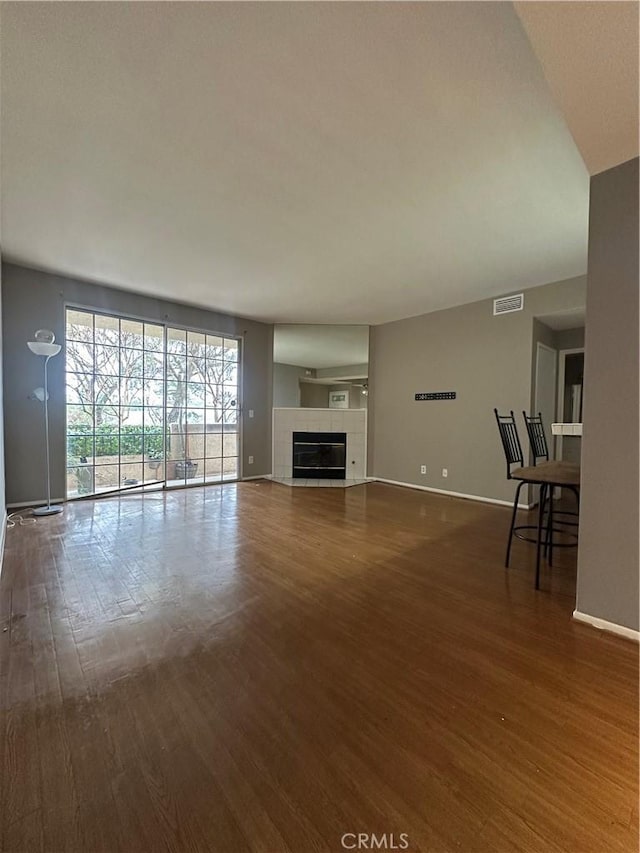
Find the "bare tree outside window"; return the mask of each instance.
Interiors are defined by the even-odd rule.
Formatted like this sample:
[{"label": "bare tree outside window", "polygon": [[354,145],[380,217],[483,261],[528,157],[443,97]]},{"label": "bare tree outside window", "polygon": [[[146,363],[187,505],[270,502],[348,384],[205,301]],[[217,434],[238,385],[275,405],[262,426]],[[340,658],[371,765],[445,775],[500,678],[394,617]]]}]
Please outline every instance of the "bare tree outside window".
[{"label": "bare tree outside window", "polygon": [[[155,358],[147,358],[142,349],[143,340],[141,335],[122,330],[118,347],[110,344],[94,344],[92,326],[69,323],[67,329],[66,359],[67,369],[67,385],[70,391],[70,402],[77,403],[84,414],[95,420],[96,428],[106,424],[122,425],[127,423],[135,407],[140,407],[145,403],[144,390],[149,380],[163,380],[163,363]],[[160,407],[163,403],[162,396],[146,401],[149,406]],[[150,416],[160,426],[163,420],[154,409],[149,409]]]}]

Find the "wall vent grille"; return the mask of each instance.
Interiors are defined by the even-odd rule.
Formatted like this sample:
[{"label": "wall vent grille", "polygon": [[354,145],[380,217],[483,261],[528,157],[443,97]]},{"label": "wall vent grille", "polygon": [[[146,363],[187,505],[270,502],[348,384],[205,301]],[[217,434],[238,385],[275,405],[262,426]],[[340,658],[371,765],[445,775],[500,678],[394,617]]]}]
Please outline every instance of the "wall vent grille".
[{"label": "wall vent grille", "polygon": [[510,296],[495,299],[493,303],[493,316],[523,310],[524,306],[524,294],[518,294]]}]

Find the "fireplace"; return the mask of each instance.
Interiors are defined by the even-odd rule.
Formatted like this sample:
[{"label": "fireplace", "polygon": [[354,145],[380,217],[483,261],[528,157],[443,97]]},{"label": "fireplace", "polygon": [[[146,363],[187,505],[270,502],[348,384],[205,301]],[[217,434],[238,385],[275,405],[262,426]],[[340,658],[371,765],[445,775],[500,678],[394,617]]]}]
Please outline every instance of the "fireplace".
[{"label": "fireplace", "polygon": [[293,478],[346,479],[346,433],[322,432],[293,432],[293,447],[292,474]]}]

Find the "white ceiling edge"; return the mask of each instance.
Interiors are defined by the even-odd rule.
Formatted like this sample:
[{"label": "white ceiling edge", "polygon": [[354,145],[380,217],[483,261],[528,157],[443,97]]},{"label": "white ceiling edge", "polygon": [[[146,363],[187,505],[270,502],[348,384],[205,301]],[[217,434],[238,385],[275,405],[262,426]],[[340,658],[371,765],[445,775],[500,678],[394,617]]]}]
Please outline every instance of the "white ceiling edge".
[{"label": "white ceiling edge", "polygon": [[563,2],[529,1],[513,3],[546,78],[591,176],[639,156],[639,3],[627,0],[598,0]]}]

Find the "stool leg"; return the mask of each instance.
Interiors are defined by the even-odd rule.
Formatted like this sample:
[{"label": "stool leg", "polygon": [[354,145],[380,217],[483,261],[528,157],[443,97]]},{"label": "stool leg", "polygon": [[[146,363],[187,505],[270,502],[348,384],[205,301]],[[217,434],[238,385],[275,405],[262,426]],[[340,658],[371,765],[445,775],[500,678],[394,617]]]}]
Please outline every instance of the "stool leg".
[{"label": "stool leg", "polygon": [[536,565],[535,588],[537,591],[539,588],[540,566],[541,549],[544,508],[547,487],[546,484],[542,484],[540,490],[538,520],[537,545],[536,554]]},{"label": "stool leg", "polygon": [[549,487],[550,494],[548,526],[548,560],[549,566],[553,566],[553,496],[554,488],[551,484]]},{"label": "stool leg", "polygon": [[548,557],[549,545],[550,531],[551,506],[550,502],[553,498],[552,493],[550,498],[548,494],[545,500],[545,510],[547,505],[547,502],[549,502],[549,512],[547,516],[547,522],[544,533],[544,544],[543,555],[546,560]]},{"label": "stool leg", "polygon": [[518,504],[520,491],[525,481],[520,481],[517,488],[515,495],[512,513],[506,556],[505,567],[509,568],[511,548]]}]

